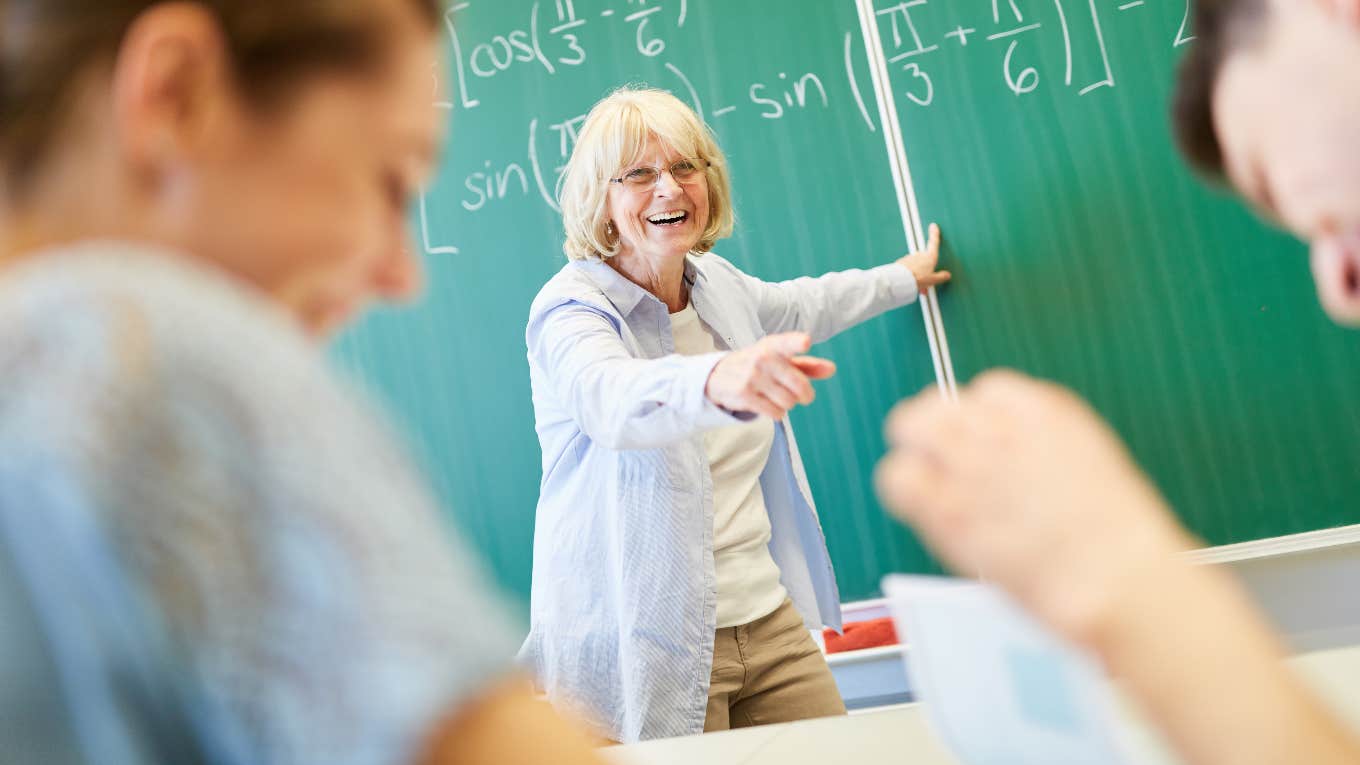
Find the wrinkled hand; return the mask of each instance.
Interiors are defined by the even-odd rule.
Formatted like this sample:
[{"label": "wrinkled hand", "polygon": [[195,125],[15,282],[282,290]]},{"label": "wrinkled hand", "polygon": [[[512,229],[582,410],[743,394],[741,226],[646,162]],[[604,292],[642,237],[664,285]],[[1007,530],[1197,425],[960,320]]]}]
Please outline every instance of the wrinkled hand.
[{"label": "wrinkled hand", "polygon": [[947,282],[952,278],[949,271],[936,271],[939,256],[940,230],[938,225],[932,223],[929,230],[929,241],[925,250],[907,255],[901,258],[897,262],[910,270],[915,278],[920,292],[924,292],[929,288]]},{"label": "wrinkled hand", "polygon": [[877,466],[876,483],[885,505],[914,528],[948,565],[966,574],[979,574],[1008,590],[1054,628],[1076,641],[1090,644],[1132,580],[1185,550],[1191,542],[1171,517],[1157,491],[1142,474],[1116,436],[1083,401],[1065,389],[1011,372],[990,372],[962,390],[957,404],[930,392],[901,403],[890,416],[886,429],[891,451]]},{"label": "wrinkled hand", "polygon": [[836,367],[832,361],[801,355],[811,347],[811,338],[806,333],[794,332],[768,336],[748,348],[731,352],[715,365],[706,384],[705,395],[715,404],[733,412],[752,412],[775,419],[780,419],[795,406],[811,404],[816,395],[809,380],[829,378],[834,375]]}]

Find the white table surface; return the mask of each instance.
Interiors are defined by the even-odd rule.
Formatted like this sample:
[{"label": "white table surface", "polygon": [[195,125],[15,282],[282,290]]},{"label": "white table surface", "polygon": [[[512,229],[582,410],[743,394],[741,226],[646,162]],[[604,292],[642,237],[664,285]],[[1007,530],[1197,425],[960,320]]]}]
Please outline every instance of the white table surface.
[{"label": "white table surface", "polygon": [[[606,761],[618,765],[826,765],[839,762],[917,765],[960,765],[932,733],[922,707],[914,704],[842,717],[812,720],[649,742],[600,750]],[[1303,655],[1289,660],[1348,722],[1360,729],[1360,647]],[[1131,710],[1125,710],[1122,721],[1132,745],[1132,761],[1141,765],[1174,765],[1178,762]]]}]

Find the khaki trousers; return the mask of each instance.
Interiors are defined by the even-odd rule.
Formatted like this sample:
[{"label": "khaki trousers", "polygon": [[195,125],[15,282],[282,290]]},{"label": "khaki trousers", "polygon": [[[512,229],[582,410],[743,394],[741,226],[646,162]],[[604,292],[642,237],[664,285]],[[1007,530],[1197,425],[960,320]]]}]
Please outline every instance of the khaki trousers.
[{"label": "khaki trousers", "polygon": [[827,663],[791,601],[787,599],[775,612],[748,624],[716,630],[713,665],[708,696],[705,732],[846,714],[845,707]]}]

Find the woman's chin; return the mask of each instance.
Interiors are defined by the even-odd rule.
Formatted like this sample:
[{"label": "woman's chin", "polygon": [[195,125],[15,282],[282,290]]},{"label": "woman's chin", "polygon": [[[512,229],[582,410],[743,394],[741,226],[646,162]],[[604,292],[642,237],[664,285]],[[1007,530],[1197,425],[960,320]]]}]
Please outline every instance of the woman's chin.
[{"label": "woman's chin", "polygon": [[695,232],[665,232],[669,235],[658,237],[652,237],[653,249],[660,253],[673,254],[682,256],[692,251],[698,246],[699,238]]}]

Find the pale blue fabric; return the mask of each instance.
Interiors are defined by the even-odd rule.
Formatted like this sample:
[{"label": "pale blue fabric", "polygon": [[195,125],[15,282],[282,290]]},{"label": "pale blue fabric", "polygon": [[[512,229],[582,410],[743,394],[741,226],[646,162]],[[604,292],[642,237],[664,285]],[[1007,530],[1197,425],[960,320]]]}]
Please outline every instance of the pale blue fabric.
[{"label": "pale blue fabric", "polygon": [[412,761],[438,724],[510,669],[517,626],[491,592],[472,555],[446,533],[430,493],[393,437],[356,395],[333,378],[318,348],[266,298],[184,257],[118,244],[91,244],[32,257],[0,274],[0,548],[12,565],[0,566],[0,609],[17,614],[10,630],[0,623],[0,643],[41,658],[17,683],[0,685],[0,715],[22,707],[25,688],[44,688],[43,696],[45,725],[27,725],[26,752],[58,752],[51,760],[135,765],[144,761],[382,765]]},{"label": "pale blue fabric", "polygon": [[13,461],[0,460],[0,737],[5,765],[75,765],[79,764],[144,765],[167,763],[234,762],[216,749],[212,731],[195,728],[189,700],[178,683],[186,674],[173,666],[172,654],[157,623],[135,596],[96,518],[83,511],[68,479],[33,463],[18,471]]},{"label": "pale blue fabric", "polygon": [[[530,632],[521,653],[554,703],[591,723],[599,734],[624,742],[702,732],[716,618],[711,478],[702,433],[754,415],[728,413],[705,399],[704,390],[709,373],[724,353],[682,357],[674,352],[667,306],[604,263],[572,262],[547,283],[532,303],[526,335],[537,430],[543,453],[543,476],[536,520]],[[732,349],[747,347],[769,334],[803,330],[819,341],[918,297],[911,271],[897,264],[770,284],[749,276],[715,254],[689,257],[685,273],[696,312]],[[794,436],[786,420],[778,428],[761,484],[772,527],[771,551],[785,587],[809,627],[840,626],[840,604],[834,575]]]}]

